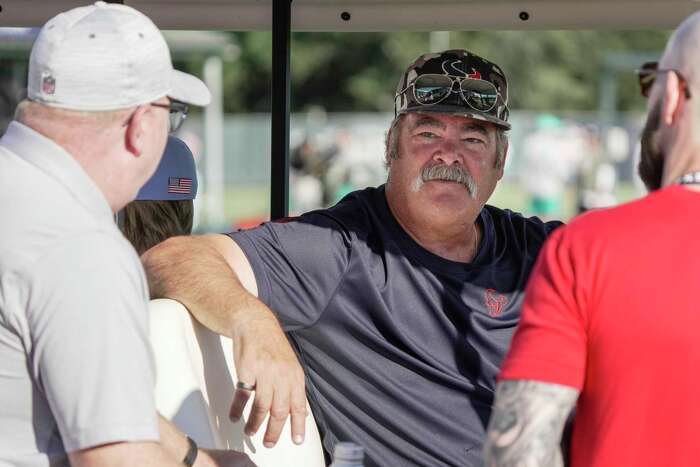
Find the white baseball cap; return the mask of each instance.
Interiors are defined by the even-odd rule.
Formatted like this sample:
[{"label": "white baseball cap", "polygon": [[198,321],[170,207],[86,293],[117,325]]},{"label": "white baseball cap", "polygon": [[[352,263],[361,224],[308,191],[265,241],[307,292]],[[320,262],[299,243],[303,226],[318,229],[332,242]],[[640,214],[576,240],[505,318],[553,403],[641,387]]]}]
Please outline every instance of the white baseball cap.
[{"label": "white baseball cap", "polygon": [[202,81],[194,76],[173,69],[169,49],[160,31],[148,17],[131,7],[99,1],[92,5],[73,9],[55,16],[44,25],[33,46],[29,62],[28,99],[50,106],[81,111],[107,111],[128,108],[152,102],[166,96],[172,99],[199,106],[207,105],[211,99],[210,92]]}]

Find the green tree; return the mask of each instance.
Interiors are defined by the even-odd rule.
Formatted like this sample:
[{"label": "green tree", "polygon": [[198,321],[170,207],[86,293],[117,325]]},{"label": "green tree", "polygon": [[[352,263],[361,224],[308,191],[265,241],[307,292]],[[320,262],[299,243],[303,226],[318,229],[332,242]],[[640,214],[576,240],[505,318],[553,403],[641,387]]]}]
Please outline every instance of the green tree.
[{"label": "green tree", "polygon": [[[509,77],[511,109],[546,110],[597,110],[599,103],[600,83],[606,57],[614,53],[638,53],[660,55],[669,34],[665,31],[471,31],[450,33],[450,47],[469,49],[499,64]],[[396,84],[407,65],[420,54],[429,51],[429,34],[424,32],[400,32],[396,33],[293,33],[292,38],[292,111],[302,111],[312,106],[320,106],[329,111],[391,111]],[[227,112],[270,111],[272,41],[270,32],[234,32],[235,37],[241,49],[240,58],[225,67],[225,104]],[[639,96],[633,69],[617,74],[618,100],[616,107],[621,110],[641,109],[644,104]]]}]

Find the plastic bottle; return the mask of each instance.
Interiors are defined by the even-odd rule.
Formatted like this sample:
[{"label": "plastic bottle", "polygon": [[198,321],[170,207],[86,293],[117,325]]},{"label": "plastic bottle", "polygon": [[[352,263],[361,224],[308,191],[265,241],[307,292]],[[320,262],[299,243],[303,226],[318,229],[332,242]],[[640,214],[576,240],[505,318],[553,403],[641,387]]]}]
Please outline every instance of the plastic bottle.
[{"label": "plastic bottle", "polygon": [[364,451],[362,447],[355,443],[351,442],[340,442],[335,445],[333,453],[333,461],[330,467],[363,467]]}]

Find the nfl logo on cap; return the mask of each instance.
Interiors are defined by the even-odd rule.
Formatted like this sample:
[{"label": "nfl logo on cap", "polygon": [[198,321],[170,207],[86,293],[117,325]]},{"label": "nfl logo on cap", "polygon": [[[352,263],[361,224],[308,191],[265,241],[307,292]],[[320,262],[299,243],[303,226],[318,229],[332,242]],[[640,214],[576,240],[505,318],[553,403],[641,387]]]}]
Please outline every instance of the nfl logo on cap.
[{"label": "nfl logo on cap", "polygon": [[55,79],[51,74],[44,73],[42,77],[42,93],[48,95],[53,95],[55,92],[55,83],[56,85]]}]

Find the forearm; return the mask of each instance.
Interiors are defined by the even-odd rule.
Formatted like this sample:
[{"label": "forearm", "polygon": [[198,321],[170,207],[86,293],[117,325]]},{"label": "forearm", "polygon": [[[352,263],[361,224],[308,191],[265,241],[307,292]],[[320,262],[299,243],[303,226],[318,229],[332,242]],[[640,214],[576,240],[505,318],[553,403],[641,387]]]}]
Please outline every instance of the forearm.
[{"label": "forearm", "polygon": [[[232,451],[199,449],[193,467],[255,467],[245,454]],[[187,440],[186,435],[181,432],[170,422],[161,416],[159,416],[159,425],[161,441],[161,445],[167,453],[169,457],[173,457],[179,461],[177,464],[182,467],[184,459],[189,449],[189,443]]]},{"label": "forearm", "polygon": [[[279,322],[268,307],[256,298],[257,288],[253,271],[244,253],[233,240],[220,235],[205,237],[174,237],[147,251],[142,257],[151,288],[152,298],[167,297],[179,301],[207,328],[232,339],[237,380],[254,387],[255,401],[246,425],[247,432],[256,433],[267,415],[271,412],[265,437],[266,446],[274,444],[278,439],[288,412],[292,417],[292,434],[294,441],[301,444],[304,438],[306,410],[304,373]],[[240,418],[252,392],[244,386],[236,388],[230,414],[233,421]],[[231,453],[223,451],[210,451],[212,458],[230,457]],[[236,452],[236,463],[249,461]]]},{"label": "forearm", "polygon": [[515,380],[502,382],[497,385],[496,398],[489,425],[484,453],[487,467],[559,467],[563,465],[560,444],[564,424],[578,397],[578,391],[570,387],[534,381]]},{"label": "forearm", "polygon": [[[159,426],[161,442],[162,447],[171,457],[180,461],[179,466],[183,465],[181,461],[185,459],[189,449],[189,443],[185,434],[181,432],[170,422],[163,417],[159,415]],[[216,465],[211,460],[207,454],[200,450],[197,455],[194,467],[207,467]]]},{"label": "forearm", "polygon": [[237,275],[224,257],[217,249],[213,237],[174,237],[148,250],[142,257],[149,284],[151,298],[170,298],[180,302],[205,326],[217,333],[231,337],[236,329],[252,321],[277,322],[272,312],[246,289]]},{"label": "forearm", "polygon": [[182,467],[181,463],[177,462],[158,442],[122,442],[99,446],[69,453],[70,465],[74,467],[131,467],[135,466]]},{"label": "forearm", "polygon": [[173,459],[182,460],[184,459],[189,449],[189,444],[185,434],[181,433],[174,425],[163,417],[159,415],[159,422],[160,442],[163,448]]}]

